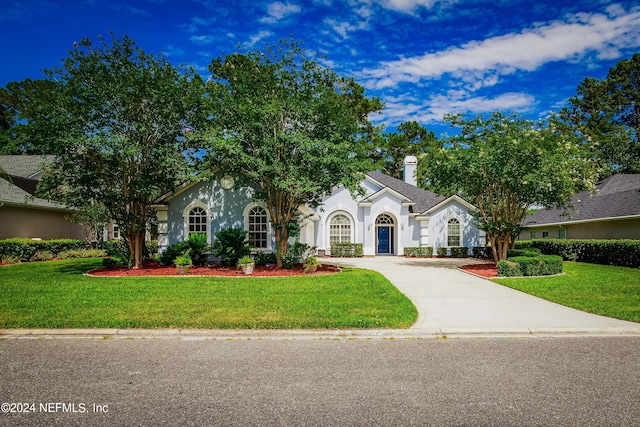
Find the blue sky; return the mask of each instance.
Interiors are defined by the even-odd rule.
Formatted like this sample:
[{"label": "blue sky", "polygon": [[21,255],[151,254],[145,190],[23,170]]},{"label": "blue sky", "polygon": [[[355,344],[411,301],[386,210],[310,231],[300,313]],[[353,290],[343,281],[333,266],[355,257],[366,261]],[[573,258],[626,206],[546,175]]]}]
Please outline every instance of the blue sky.
[{"label": "blue sky", "polygon": [[561,0],[528,1],[514,0],[282,0],[275,1],[237,0],[0,0],[0,39],[4,42],[0,54],[0,85],[26,78],[42,78],[41,69],[59,66],[75,42],[86,36],[93,40],[112,31],[118,36],[129,35],[145,52],[164,53],[172,63],[193,65],[205,77],[210,59],[235,51],[239,44],[244,50],[261,48],[265,42],[273,43],[292,34],[310,50],[326,55],[325,64],[344,76],[352,76],[367,89],[367,95],[380,97],[386,104],[384,112],[371,118],[393,130],[402,121],[414,120],[439,134],[447,129],[441,124],[444,113],[488,114],[494,111],[515,111],[534,119],[559,110],[576,91],[578,84],[587,76],[604,78],[610,67],[640,51],[640,5],[637,1]]}]

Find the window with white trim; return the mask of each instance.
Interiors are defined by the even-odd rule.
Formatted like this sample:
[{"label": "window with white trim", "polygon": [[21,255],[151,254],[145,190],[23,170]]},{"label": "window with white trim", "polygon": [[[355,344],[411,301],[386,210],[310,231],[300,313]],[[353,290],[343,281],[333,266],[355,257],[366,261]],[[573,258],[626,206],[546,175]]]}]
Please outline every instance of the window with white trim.
[{"label": "window with white trim", "polygon": [[455,218],[451,218],[447,224],[447,247],[461,247],[461,236],[460,221]]},{"label": "window with white trim", "polygon": [[207,234],[207,214],[205,210],[201,207],[196,207],[190,210],[188,218],[188,234],[197,233],[202,233]]},{"label": "window with white trim", "polygon": [[350,219],[346,215],[342,214],[334,215],[330,222],[329,230],[329,236],[330,244],[335,243],[351,243],[351,227],[352,227]]},{"label": "window with white trim", "polygon": [[254,206],[248,213],[248,234],[249,246],[257,248],[268,248],[268,215],[266,210],[260,206]]}]

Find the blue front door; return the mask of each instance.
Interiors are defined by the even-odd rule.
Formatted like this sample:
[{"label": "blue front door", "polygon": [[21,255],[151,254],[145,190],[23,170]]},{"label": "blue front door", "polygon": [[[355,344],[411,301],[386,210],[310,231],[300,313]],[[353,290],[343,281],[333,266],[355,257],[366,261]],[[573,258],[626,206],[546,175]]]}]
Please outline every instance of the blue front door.
[{"label": "blue front door", "polygon": [[377,229],[377,238],[378,242],[377,249],[377,253],[382,254],[391,254],[390,233],[390,226],[379,226]]}]

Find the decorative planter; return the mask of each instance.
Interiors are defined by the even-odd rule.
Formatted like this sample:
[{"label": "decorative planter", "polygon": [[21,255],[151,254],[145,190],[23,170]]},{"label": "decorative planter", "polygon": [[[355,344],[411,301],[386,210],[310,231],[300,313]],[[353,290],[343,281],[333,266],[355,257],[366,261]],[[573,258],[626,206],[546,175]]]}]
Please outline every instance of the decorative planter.
[{"label": "decorative planter", "polygon": [[318,267],[318,265],[311,265],[313,266],[308,266],[305,270],[306,273],[315,273],[317,271]]},{"label": "decorative planter", "polygon": [[246,264],[242,264],[241,267],[243,271],[244,274],[252,274],[254,269],[255,263],[250,263]]},{"label": "decorative planter", "polygon": [[176,266],[178,274],[184,275],[188,274],[189,270],[189,266]]}]

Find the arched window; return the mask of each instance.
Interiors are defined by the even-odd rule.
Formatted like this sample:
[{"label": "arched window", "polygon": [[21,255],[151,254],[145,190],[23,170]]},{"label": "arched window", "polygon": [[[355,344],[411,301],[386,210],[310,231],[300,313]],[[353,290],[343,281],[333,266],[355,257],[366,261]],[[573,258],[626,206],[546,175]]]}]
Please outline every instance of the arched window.
[{"label": "arched window", "polygon": [[351,243],[351,221],[346,215],[342,214],[338,214],[332,217],[330,222],[330,226],[329,237],[330,243]]},{"label": "arched window", "polygon": [[196,207],[190,210],[188,218],[188,234],[197,233],[202,233],[207,234],[207,213],[202,207]]},{"label": "arched window", "polygon": [[457,247],[461,246],[461,233],[460,224],[459,220],[455,218],[451,218],[447,224],[447,247]]},{"label": "arched window", "polygon": [[248,232],[249,245],[256,248],[268,248],[268,217],[267,212],[262,206],[254,206],[248,213]]},{"label": "arched window", "polygon": [[386,214],[381,214],[376,220],[376,225],[394,225],[394,221],[392,217],[391,216]]}]

